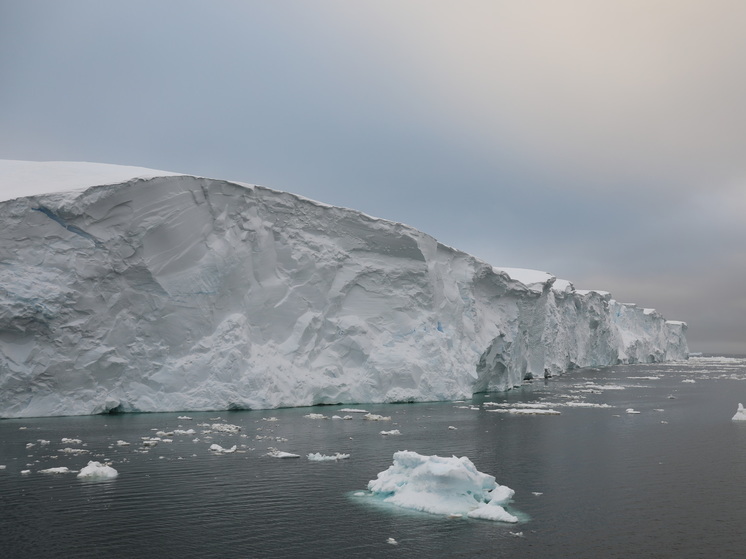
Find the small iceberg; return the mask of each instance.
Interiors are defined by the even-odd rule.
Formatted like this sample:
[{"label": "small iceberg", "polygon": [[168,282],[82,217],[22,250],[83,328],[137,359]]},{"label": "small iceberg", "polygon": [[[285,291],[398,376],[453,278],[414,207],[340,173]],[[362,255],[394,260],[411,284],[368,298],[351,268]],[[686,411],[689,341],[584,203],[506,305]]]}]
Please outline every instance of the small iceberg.
[{"label": "small iceberg", "polygon": [[367,414],[363,416],[363,419],[370,421],[390,421],[392,417],[388,416],[384,416],[377,414],[367,413]]},{"label": "small iceberg", "polygon": [[743,406],[742,403],[738,403],[738,408],[735,414],[732,418],[733,421],[746,421],[746,411]]},{"label": "small iceberg", "polygon": [[275,448],[270,448],[268,453],[265,455],[275,458],[300,458],[300,455],[287,452],[279,450]]},{"label": "small iceberg", "polygon": [[325,461],[336,461],[349,458],[350,454],[335,453],[334,455],[324,455],[320,453],[309,453],[306,458],[310,461],[324,462]]},{"label": "small iceberg", "polygon": [[237,434],[241,430],[240,426],[226,423],[215,423],[210,426],[210,429],[213,431],[233,434]]},{"label": "small iceberg", "polygon": [[237,446],[235,445],[229,448],[224,448],[221,446],[217,444],[212,444],[209,448],[209,450],[219,454],[233,453],[237,450]]},{"label": "small iceberg", "polygon": [[102,464],[97,461],[89,461],[87,466],[80,470],[77,476],[80,479],[96,480],[117,478],[118,474],[117,470],[108,465]]},{"label": "small iceberg", "polygon": [[55,467],[51,468],[39,470],[39,473],[46,474],[60,474],[71,473],[71,469],[70,471],[67,467]]},{"label": "small iceberg", "polygon": [[474,464],[466,457],[452,457],[428,456],[405,450],[396,452],[393,456],[393,465],[378,474],[376,479],[368,482],[368,490],[374,494],[383,497],[383,501],[401,507],[439,515],[455,517],[461,516],[513,523],[518,522],[518,518],[505,510],[502,506],[509,502],[514,494],[513,490],[508,487],[497,484],[494,477],[478,471]]}]

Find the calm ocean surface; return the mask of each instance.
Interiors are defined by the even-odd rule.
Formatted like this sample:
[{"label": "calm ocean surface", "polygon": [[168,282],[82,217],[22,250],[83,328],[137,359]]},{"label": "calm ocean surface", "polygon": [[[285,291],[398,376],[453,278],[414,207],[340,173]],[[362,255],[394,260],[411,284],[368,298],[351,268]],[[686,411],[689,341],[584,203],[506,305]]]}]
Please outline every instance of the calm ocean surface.
[{"label": "calm ocean surface", "polygon": [[[746,422],[731,422],[739,402],[746,403],[746,358],[694,358],[685,363],[627,366],[578,371],[502,394],[480,395],[467,402],[399,405],[331,406],[297,409],[175,414],[145,414],[0,421],[0,517],[0,558],[113,558],[442,557],[640,558],[741,557],[746,549]],[[406,449],[425,454],[468,456],[478,468],[516,491],[510,510],[523,519],[519,524],[445,518],[373,505],[374,498],[354,496],[391,463],[394,451]],[[81,482],[74,473],[44,474],[38,470],[62,466],[79,471],[89,460],[112,461],[120,476],[111,481]],[[359,412],[351,420],[311,419],[306,414],[343,415],[349,406],[392,417],[390,421],[365,421]],[[560,415],[526,415],[506,412],[513,407],[540,403]],[[174,434],[150,449],[142,447],[142,438],[177,430],[195,429],[195,434]],[[350,453],[350,459],[333,462],[311,462],[305,456],[311,453]],[[297,459],[278,459],[265,455],[270,447],[302,455]],[[227,423],[241,427],[238,433],[220,432],[206,425]],[[218,455],[208,449],[213,442],[237,452]],[[85,450],[85,455],[61,452],[66,448]],[[379,431],[395,429],[402,435],[381,435]],[[576,402],[610,407],[579,407]],[[81,443],[62,442],[62,438],[80,439]]]}]

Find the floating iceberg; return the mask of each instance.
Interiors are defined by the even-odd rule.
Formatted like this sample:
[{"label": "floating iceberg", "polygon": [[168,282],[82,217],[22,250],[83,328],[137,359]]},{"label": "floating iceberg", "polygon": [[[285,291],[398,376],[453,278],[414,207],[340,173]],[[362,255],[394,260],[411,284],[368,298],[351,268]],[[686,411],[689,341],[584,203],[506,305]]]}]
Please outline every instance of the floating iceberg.
[{"label": "floating iceberg", "polygon": [[77,477],[81,479],[93,480],[106,479],[112,479],[118,476],[117,470],[108,465],[102,464],[97,461],[89,461],[87,465],[78,473]]},{"label": "floating iceberg", "polygon": [[236,444],[229,448],[225,448],[219,445],[214,443],[209,448],[209,450],[219,454],[234,453],[237,449]]},{"label": "floating iceberg", "polygon": [[20,196],[0,203],[0,418],[124,412],[170,412],[465,399],[477,392],[518,387],[525,378],[551,376],[573,368],[687,358],[686,323],[665,320],[658,312],[615,301],[608,292],[576,290],[570,283],[547,273],[495,267],[405,225],[258,186],[150,170],[107,165],[0,161],[0,184]]},{"label": "floating iceberg", "polygon": [[410,451],[399,451],[393,455],[393,465],[369,482],[368,490],[377,495],[382,496],[384,501],[405,508],[446,516],[464,516],[513,523],[518,521],[517,517],[507,512],[503,507],[512,498],[514,491],[508,487],[497,484],[494,477],[478,471],[472,462],[466,457],[452,457],[426,456]]},{"label": "floating iceberg", "polygon": [[741,402],[740,404],[739,402],[737,410],[735,414],[732,418],[733,421],[746,421],[746,410],[743,406]]},{"label": "floating iceberg", "polygon": [[274,448],[270,448],[268,453],[266,455],[270,457],[283,459],[288,458],[300,458],[300,455],[291,453]]},{"label": "floating iceberg", "polygon": [[39,473],[46,474],[59,474],[70,473],[71,471],[69,468],[65,467],[53,467],[51,468],[39,470]]},{"label": "floating iceberg", "polygon": [[324,455],[320,453],[309,453],[306,458],[310,461],[316,461],[320,462],[327,461],[336,461],[349,458],[351,454],[336,453],[333,455]]}]

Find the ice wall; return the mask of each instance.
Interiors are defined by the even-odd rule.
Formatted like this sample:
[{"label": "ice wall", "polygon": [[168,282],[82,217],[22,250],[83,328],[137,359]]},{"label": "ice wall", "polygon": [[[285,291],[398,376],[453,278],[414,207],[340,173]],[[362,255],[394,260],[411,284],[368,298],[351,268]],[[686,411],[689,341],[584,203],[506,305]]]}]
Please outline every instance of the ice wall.
[{"label": "ice wall", "polygon": [[[148,178],[0,202],[0,417],[88,414],[112,411],[165,411],[264,408],[332,403],[390,402],[459,399],[478,391],[509,389],[527,377],[561,373],[571,368],[687,358],[684,322],[667,322],[658,312],[616,302],[606,292],[576,291],[570,283],[546,274],[495,268],[407,226],[265,188],[217,180],[152,172]],[[85,165],[79,166],[80,184],[86,187]]]}]

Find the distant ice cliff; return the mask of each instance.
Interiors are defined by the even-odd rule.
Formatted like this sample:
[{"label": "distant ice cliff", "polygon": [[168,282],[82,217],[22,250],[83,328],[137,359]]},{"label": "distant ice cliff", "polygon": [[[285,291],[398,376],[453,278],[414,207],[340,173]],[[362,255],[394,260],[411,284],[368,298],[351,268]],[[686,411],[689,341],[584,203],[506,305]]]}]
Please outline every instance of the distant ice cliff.
[{"label": "distant ice cliff", "polygon": [[686,323],[667,321],[655,311],[617,302],[606,292],[575,290],[571,283],[541,272],[496,268],[408,226],[266,188],[219,180],[107,165],[0,161],[0,187],[25,196],[0,202],[0,417],[91,414],[112,411],[165,411],[265,408],[332,403],[394,402],[460,399],[479,391],[510,389],[527,377],[559,374],[572,368],[687,358]]}]

